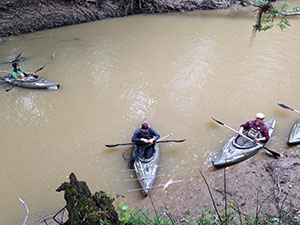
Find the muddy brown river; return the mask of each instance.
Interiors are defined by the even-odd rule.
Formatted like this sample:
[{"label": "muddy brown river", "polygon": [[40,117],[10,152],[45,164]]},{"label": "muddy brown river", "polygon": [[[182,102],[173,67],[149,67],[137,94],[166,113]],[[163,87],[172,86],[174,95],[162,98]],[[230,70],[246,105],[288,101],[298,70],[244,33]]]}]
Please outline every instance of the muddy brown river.
[{"label": "muddy brown river", "polygon": [[[297,113],[283,109],[276,105],[280,101],[300,111],[300,77],[299,73],[300,57],[300,18],[290,18],[291,27],[282,33],[279,29],[258,33],[251,45],[252,26],[255,20],[251,9],[231,10],[208,12],[177,13],[161,15],[142,15],[106,20],[32,33],[15,37],[5,38],[6,42],[0,42],[0,62],[10,61],[22,51],[25,59],[20,66],[27,71],[32,71],[46,65],[39,75],[62,85],[58,91],[33,90],[18,88],[5,92],[11,85],[0,83],[0,134],[1,138],[0,177],[0,212],[1,224],[21,223],[26,215],[24,207],[18,200],[20,196],[30,207],[30,221],[61,208],[64,204],[63,193],[54,192],[72,171],[79,179],[87,182],[92,192],[103,190],[113,194],[122,194],[134,201],[141,193],[126,193],[131,189],[140,188],[136,182],[123,182],[130,177],[130,173],[120,173],[127,167],[120,154],[128,147],[108,149],[103,145],[130,142],[133,132],[145,116],[162,137],[172,132],[171,139],[188,139],[183,143],[161,144],[161,173],[166,175],[157,179],[156,184],[164,184],[169,180],[184,176],[193,176],[200,170],[211,166],[211,161],[234,132],[211,121],[212,116],[237,129],[241,123],[253,118],[258,111],[267,115],[266,119],[277,118],[278,122],[268,147],[279,152],[287,148],[285,142],[290,128],[299,117]],[[0,71],[11,71],[11,64],[1,64]]]}]

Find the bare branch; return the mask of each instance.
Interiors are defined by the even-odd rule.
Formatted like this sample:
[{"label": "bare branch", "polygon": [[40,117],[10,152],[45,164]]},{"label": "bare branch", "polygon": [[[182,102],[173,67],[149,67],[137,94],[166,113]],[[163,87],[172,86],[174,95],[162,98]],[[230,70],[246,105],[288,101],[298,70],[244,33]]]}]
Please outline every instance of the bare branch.
[{"label": "bare branch", "polygon": [[29,210],[27,205],[20,197],[19,200],[24,206],[26,210],[27,215],[26,216],[24,220],[23,225],[26,225],[27,219],[28,221],[29,214]]}]

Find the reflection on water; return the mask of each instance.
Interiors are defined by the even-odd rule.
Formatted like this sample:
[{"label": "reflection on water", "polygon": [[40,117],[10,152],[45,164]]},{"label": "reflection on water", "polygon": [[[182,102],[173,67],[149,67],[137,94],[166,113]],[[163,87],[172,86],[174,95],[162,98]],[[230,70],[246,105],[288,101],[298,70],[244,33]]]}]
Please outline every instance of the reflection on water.
[{"label": "reflection on water", "polygon": [[[32,95],[33,96],[28,96],[24,97],[24,96],[19,97],[16,101],[16,104],[20,106],[20,110],[16,110],[19,118],[25,120],[27,123],[27,120],[35,120],[40,117],[43,117],[45,112],[45,108],[44,107],[40,107],[40,105],[37,105],[34,100],[35,100],[34,96]],[[49,109],[52,110],[52,106],[50,105],[49,104]]]},{"label": "reflection on water", "polygon": [[153,104],[155,104],[154,100],[150,98],[150,93],[147,89],[147,87],[152,86],[149,84],[144,84],[146,88],[145,88],[141,86],[137,87],[136,89],[132,89],[124,90],[124,92],[120,97],[120,101],[124,101],[131,102],[128,106],[129,110],[128,111],[128,117],[132,117],[131,119],[137,120],[135,119],[145,117],[150,114],[151,116],[153,108]]},{"label": "reflection on water", "polygon": [[[1,122],[6,123],[12,125],[25,127],[34,126],[42,126],[48,122],[48,118],[53,111],[53,107],[52,103],[54,99],[49,101],[43,97],[43,94],[39,94],[39,91],[35,92],[26,93],[22,96],[13,96],[17,98],[10,98],[11,102],[5,101],[5,110],[0,111],[0,115],[4,120]],[[13,89],[18,89],[17,87]]]},{"label": "reflection on water", "polygon": [[[121,147],[110,149],[105,148],[104,144],[125,143],[130,142],[133,133],[145,116],[154,128],[163,136],[172,133],[172,139],[188,139],[183,143],[177,144],[173,143],[161,144],[161,162],[165,177],[158,179],[157,183],[165,183],[169,180],[194,175],[202,168],[211,166],[211,160],[233,133],[211,121],[212,116],[235,128],[245,121],[253,118],[257,112],[263,112],[269,118],[276,117],[279,121],[269,146],[278,151],[286,148],[285,139],[290,128],[297,119],[297,115],[279,108],[276,103],[281,101],[296,108],[300,107],[298,102],[300,81],[299,76],[299,30],[295,28],[299,22],[298,18],[293,20],[293,27],[283,33],[275,30],[257,35],[251,48],[249,46],[253,21],[250,12],[225,11],[202,12],[162,15],[143,15],[95,22],[49,30],[10,38],[1,43],[0,62],[9,61],[22,51],[26,59],[20,65],[28,72],[47,65],[38,75],[60,83],[62,87],[56,91],[32,90],[17,88],[4,92],[10,85],[1,83],[0,135],[2,139],[0,163],[0,189],[1,197],[0,210],[2,223],[6,224],[24,219],[24,208],[17,200],[21,196],[30,207],[32,219],[59,208],[64,204],[63,194],[54,192],[72,171],[79,179],[87,182],[92,192],[103,190],[125,195],[130,200],[140,200],[138,193],[127,194],[127,190],[138,188],[136,183],[124,183],[131,175],[119,172],[127,167],[120,154],[128,148]],[[2,64],[0,71],[11,71],[11,64]]]},{"label": "reflection on water", "polygon": [[170,103],[174,102],[178,110],[183,111],[190,113],[194,113],[198,110],[197,106],[200,101],[203,101],[203,96],[197,94],[197,92],[201,92],[206,85],[206,81],[211,73],[212,75],[211,68],[208,66],[212,63],[214,56],[214,41],[206,40],[196,40],[193,42],[188,44],[182,54],[179,55],[177,60],[174,62],[173,69],[172,73],[173,73],[172,81],[168,87],[174,90],[170,94]]}]

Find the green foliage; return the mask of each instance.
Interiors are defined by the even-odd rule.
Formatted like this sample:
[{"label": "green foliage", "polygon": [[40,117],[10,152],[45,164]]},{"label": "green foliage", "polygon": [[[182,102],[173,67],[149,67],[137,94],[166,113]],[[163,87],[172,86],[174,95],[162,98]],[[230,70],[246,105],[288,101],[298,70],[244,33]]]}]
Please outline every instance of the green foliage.
[{"label": "green foliage", "polygon": [[255,5],[261,5],[266,4],[269,2],[266,0],[248,0],[246,1],[248,4]]},{"label": "green foliage", "polygon": [[[135,210],[129,207],[129,205],[121,201],[118,207],[120,212],[119,219],[122,225],[150,225],[148,224],[157,225],[173,225],[177,224],[188,225],[221,225],[220,221],[219,221],[214,209],[207,204],[200,209],[198,208],[196,209],[199,215],[197,218],[189,216],[183,219],[174,219],[174,216],[170,215],[166,215],[170,213],[165,210],[159,213],[159,221],[156,217],[152,220],[149,215],[152,213],[149,211],[145,212],[139,209]],[[264,224],[267,225],[280,225],[284,224],[277,218],[270,218],[262,216],[256,219],[256,216],[246,215],[242,215],[240,214],[237,206],[235,205],[233,199],[227,203],[229,208],[227,215],[227,221],[225,218],[224,211],[222,214],[223,219],[222,224],[233,225],[245,224],[250,225]],[[291,220],[291,224],[299,224],[299,221]],[[238,218],[241,216],[243,217],[243,222]],[[188,210],[189,214],[192,210]],[[176,211],[178,209],[176,206]],[[172,218],[170,221],[170,216]]]},{"label": "green foliage", "polygon": [[278,18],[279,20],[278,24],[277,24],[282,31],[286,28],[288,27],[286,26],[290,26],[290,25],[287,19],[285,18],[287,17],[282,16],[282,14],[287,12],[287,10],[290,6],[289,3],[285,2],[283,2],[281,3],[277,5],[276,5],[274,14],[274,18]]},{"label": "green foliage", "polygon": [[[283,32],[287,27],[291,26],[288,20],[285,15],[287,13],[290,6],[289,3],[284,1],[279,3],[270,3],[269,1],[261,0],[251,0],[248,2],[252,5],[256,6],[258,9],[258,19],[257,23],[253,26],[254,30],[261,31],[266,31],[271,29],[275,26],[274,25],[278,26]],[[289,12],[300,12],[300,7],[295,7]]]},{"label": "green foliage", "polygon": [[300,12],[300,7],[295,7],[291,10],[294,12]]},{"label": "green foliage", "polygon": [[130,224],[129,222],[132,214],[134,213],[134,210],[130,208],[128,204],[125,204],[122,200],[119,204],[118,209],[120,210],[119,221],[123,224]]},{"label": "green foliage", "polygon": [[217,218],[213,213],[213,209],[207,204],[205,204],[202,209],[199,209],[198,207],[197,211],[199,212],[199,216],[196,223],[206,225],[215,224],[219,224],[219,222]]},{"label": "green foliage", "polygon": [[265,31],[269,30],[273,28],[273,24],[269,24],[273,21],[273,18],[271,18],[268,16],[262,15],[261,22],[261,27],[260,29],[261,31]]}]

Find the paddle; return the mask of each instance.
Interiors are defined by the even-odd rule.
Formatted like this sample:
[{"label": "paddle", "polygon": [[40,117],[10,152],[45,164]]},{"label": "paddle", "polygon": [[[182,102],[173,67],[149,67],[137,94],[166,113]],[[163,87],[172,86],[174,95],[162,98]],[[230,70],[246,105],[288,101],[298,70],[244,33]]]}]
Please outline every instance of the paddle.
[{"label": "paddle", "polygon": [[297,110],[289,107],[284,104],[280,102],[277,104],[283,108],[288,109],[295,112],[300,113],[300,111]]},{"label": "paddle", "polygon": [[[109,148],[110,148],[118,146],[130,145],[137,144],[135,142],[131,142],[131,143],[115,144],[111,145],[104,145]],[[156,143],[157,143],[161,140],[166,138],[172,135],[172,133],[169,134],[157,140]],[[149,145],[151,145],[150,143]]]},{"label": "paddle", "polygon": [[20,58],[22,54],[22,52],[20,52],[15,58],[12,62],[16,62],[19,61]]},{"label": "paddle", "polygon": [[[164,140],[164,141],[161,139],[165,139],[165,138],[170,136],[173,134],[170,134],[166,136],[157,140],[155,143],[167,143],[172,142],[177,143],[186,141],[184,140],[186,139],[176,140]],[[110,145],[105,145],[106,147],[111,148],[115,147],[120,146],[132,145],[136,143],[132,142],[131,142],[129,143],[114,144]]]},{"label": "paddle", "polygon": [[[46,65],[44,65],[44,66],[36,70],[34,73],[36,73],[43,69]],[[7,92],[14,88],[16,85],[15,83],[11,88],[4,90]]]},{"label": "paddle", "polygon": [[[261,144],[257,143],[257,145],[258,145],[265,149],[275,156],[276,158],[280,157],[280,154],[266,147]],[[213,120],[218,123],[228,128],[238,134],[240,133],[229,126],[218,120],[217,120],[212,117]],[[244,135],[242,136],[249,140],[253,142],[255,142],[254,140]]]}]

